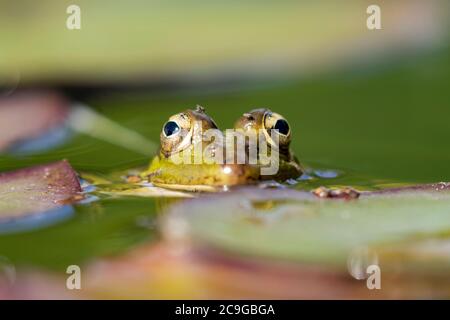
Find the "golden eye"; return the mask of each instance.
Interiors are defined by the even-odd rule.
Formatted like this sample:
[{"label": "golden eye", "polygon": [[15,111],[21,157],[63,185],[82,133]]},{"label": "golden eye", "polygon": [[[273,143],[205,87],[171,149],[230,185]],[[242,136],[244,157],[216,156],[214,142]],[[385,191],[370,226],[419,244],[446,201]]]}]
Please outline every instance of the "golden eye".
[{"label": "golden eye", "polygon": [[[290,127],[287,121],[284,117],[279,114],[271,112],[272,111],[267,111],[264,116],[263,122],[264,128],[269,136],[273,130],[278,133],[279,137],[279,141],[280,145],[284,145],[285,146],[289,144],[291,139],[291,132]],[[270,142],[273,139],[269,139]]]},{"label": "golden eye", "polygon": [[166,157],[174,153],[179,152],[189,147],[191,143],[192,133],[191,127],[192,125],[191,118],[188,114],[184,113],[180,113],[170,117],[168,120],[163,126],[160,137],[161,147],[162,152]]},{"label": "golden eye", "polygon": [[197,106],[197,110],[191,110],[189,109],[183,112],[171,116],[163,126],[160,136],[161,147],[161,151],[164,156],[167,157],[172,154],[177,153],[190,147],[197,143],[202,143],[202,138],[203,132],[209,129],[217,127],[213,120],[205,112],[203,108]]}]

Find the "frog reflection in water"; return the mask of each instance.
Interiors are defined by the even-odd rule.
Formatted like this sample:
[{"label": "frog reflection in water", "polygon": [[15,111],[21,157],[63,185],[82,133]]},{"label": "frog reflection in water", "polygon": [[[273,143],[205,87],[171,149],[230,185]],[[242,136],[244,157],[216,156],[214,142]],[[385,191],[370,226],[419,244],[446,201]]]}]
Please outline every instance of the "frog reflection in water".
[{"label": "frog reflection in water", "polygon": [[[251,129],[263,131],[268,152],[276,150],[280,153],[277,158],[279,171],[272,175],[265,175],[261,174],[262,165],[260,160],[250,163],[246,154],[244,163],[233,161],[233,163],[214,162],[217,158],[217,153],[221,152],[224,160],[226,155],[224,151],[222,133],[212,118],[207,115],[201,106],[194,110],[188,110],[172,116],[164,125],[160,136],[161,146],[159,154],[153,159],[148,170],[142,173],[141,177],[157,186],[174,189],[201,191],[213,190],[219,187],[237,185],[252,184],[262,180],[271,180],[283,181],[290,178],[298,178],[302,173],[302,169],[299,163],[289,148],[291,137],[291,130],[286,120],[280,115],[272,112],[268,109],[255,109],[243,115],[236,123],[235,127],[236,131],[244,134]],[[195,162],[194,155],[199,146],[202,153],[202,159],[201,163]],[[209,130],[215,132],[214,139],[205,138],[205,133]],[[279,147],[276,146],[270,134],[278,134]],[[187,157],[190,161],[179,162],[180,157]],[[248,145],[245,145],[245,152],[248,153]]]}]

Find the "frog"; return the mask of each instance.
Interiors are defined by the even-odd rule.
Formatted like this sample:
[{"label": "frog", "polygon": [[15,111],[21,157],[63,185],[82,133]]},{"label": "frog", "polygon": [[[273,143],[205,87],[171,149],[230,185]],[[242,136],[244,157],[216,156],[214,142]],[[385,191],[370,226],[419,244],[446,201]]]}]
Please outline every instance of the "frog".
[{"label": "frog", "polygon": [[[223,148],[224,134],[202,106],[198,106],[194,109],[188,109],[172,116],[164,123],[160,135],[160,148],[158,153],[151,162],[147,170],[141,173],[140,177],[147,180],[155,186],[170,189],[193,191],[216,191],[220,189],[226,189],[232,186],[254,184],[264,180],[272,179],[279,181],[291,178],[297,178],[302,174],[303,170],[289,148],[291,137],[290,127],[284,117],[267,109],[257,109],[244,114],[245,115],[237,120],[234,130],[244,133],[250,128],[261,129],[268,134],[270,130],[276,129],[280,136],[280,171],[274,175],[265,176],[261,174],[261,162],[252,163],[248,161],[241,163],[214,162],[218,154],[223,153],[220,158],[224,159],[225,155]],[[202,150],[203,158],[201,162],[195,164],[194,154],[198,147]],[[205,139],[205,132],[214,132],[214,139]],[[272,139],[268,141],[270,148],[274,148]],[[180,162],[180,159],[189,160]]]}]

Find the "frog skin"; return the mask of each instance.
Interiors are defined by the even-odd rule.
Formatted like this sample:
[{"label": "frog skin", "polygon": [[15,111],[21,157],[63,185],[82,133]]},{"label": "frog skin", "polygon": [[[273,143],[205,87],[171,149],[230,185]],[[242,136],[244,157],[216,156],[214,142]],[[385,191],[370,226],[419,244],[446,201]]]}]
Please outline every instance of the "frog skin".
[{"label": "frog skin", "polygon": [[[288,179],[299,177],[304,171],[303,167],[295,156],[290,148],[292,134],[290,126],[287,121],[282,115],[273,112],[269,109],[265,108],[261,108],[257,109],[254,109],[244,114],[235,122],[234,129],[243,131],[244,133],[250,130],[261,130],[263,131],[268,150],[277,150],[279,154],[279,169],[277,173],[273,175],[261,175],[260,179],[263,180],[271,179],[279,181],[284,181]],[[278,136],[278,146],[273,140],[271,136],[273,134]]]},{"label": "frog skin", "polygon": [[159,154],[155,156],[150,165],[148,170],[141,174],[141,177],[148,177],[148,181],[156,186],[174,189],[194,191],[214,191],[219,187],[256,183],[259,179],[259,169],[257,165],[237,164],[197,163],[176,163],[172,158],[183,152],[195,150],[197,145],[201,144],[205,151],[203,154],[205,158],[213,158],[216,149],[213,141],[203,141],[203,135],[207,129],[215,129],[218,133],[222,135],[213,119],[207,115],[205,111],[202,107],[198,106],[195,110],[187,110],[173,116],[164,124],[160,137],[161,146]]},{"label": "frog skin", "polygon": [[[207,163],[181,163],[174,161],[174,156],[179,156],[187,151],[193,151],[200,144],[204,151],[203,155],[204,159],[212,159],[216,151],[215,139],[211,141],[204,141],[203,136],[206,130],[212,129],[223,135],[212,118],[208,116],[203,108],[198,106],[195,110],[189,109],[173,116],[164,124],[160,137],[161,146],[159,153],[152,161],[148,169],[141,174],[141,178],[147,178],[153,185],[173,189],[196,191],[215,191],[220,187],[239,185],[252,184],[265,179],[285,179],[298,177],[301,173],[300,166],[293,156],[289,149],[290,135],[290,129],[288,135],[289,139],[283,140],[280,167],[280,172],[275,176],[262,177],[260,173],[260,164],[229,164]],[[237,128],[253,125],[249,117],[245,116],[237,121]],[[255,118],[261,117],[265,118],[264,114],[254,113]]]}]

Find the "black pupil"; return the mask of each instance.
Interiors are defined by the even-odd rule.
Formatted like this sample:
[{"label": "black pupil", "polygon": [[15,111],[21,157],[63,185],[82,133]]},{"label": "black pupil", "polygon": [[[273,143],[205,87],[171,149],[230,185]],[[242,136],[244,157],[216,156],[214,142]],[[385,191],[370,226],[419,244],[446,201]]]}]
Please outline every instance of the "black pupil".
[{"label": "black pupil", "polygon": [[165,124],[163,129],[166,136],[168,136],[168,137],[176,133],[180,130],[180,128],[177,123],[173,121],[170,121]]},{"label": "black pupil", "polygon": [[275,123],[274,129],[277,129],[281,134],[286,135],[289,133],[289,126],[286,120],[280,119]]}]

